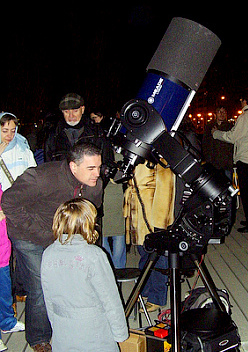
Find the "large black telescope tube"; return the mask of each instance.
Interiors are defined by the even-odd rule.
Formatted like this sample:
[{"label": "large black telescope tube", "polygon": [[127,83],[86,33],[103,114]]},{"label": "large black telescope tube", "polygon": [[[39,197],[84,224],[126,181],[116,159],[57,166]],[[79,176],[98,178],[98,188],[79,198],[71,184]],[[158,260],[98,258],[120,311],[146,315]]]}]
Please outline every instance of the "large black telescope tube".
[{"label": "large black telescope tube", "polygon": [[154,107],[164,120],[166,127],[168,131],[177,129],[189,105],[201,83],[211,63],[221,44],[220,39],[213,33],[202,25],[188,19],[178,17],[173,18],[156,51],[147,67],[147,76],[137,96],[137,97],[146,101]]}]

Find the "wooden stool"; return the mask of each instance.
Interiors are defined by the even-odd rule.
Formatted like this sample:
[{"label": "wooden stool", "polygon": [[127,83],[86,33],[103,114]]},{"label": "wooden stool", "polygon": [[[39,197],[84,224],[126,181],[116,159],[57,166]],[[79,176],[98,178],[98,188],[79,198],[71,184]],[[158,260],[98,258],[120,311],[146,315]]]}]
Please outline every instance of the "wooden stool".
[{"label": "wooden stool", "polygon": [[[121,289],[121,284],[124,282],[134,282],[134,284],[136,284],[140,276],[141,272],[141,270],[137,268],[126,268],[122,269],[115,269],[115,271],[116,279]],[[153,326],[147,310],[143,299],[141,293],[139,293],[139,302],[138,301],[135,303],[134,310],[134,318],[136,321],[137,317],[138,307],[137,303],[140,303],[141,306],[143,310],[149,326]],[[139,311],[139,326],[142,327],[141,313]]]}]

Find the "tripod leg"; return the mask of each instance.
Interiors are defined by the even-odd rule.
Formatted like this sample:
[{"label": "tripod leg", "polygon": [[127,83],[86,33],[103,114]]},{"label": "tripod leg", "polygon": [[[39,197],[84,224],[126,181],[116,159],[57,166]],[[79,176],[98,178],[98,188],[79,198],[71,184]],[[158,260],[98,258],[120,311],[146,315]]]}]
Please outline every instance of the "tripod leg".
[{"label": "tripod leg", "polygon": [[158,254],[155,250],[150,256],[147,263],[142,272],[140,276],[138,281],[134,287],[127,301],[125,309],[125,314],[126,318],[128,318],[132,310],[134,305],[137,300],[142,287],[145,281],[150,270],[155,263],[158,258]]},{"label": "tripod leg", "polygon": [[179,266],[179,253],[169,253],[169,257],[170,279],[170,294],[171,316],[171,322],[172,344],[172,352],[180,352],[181,350],[180,324],[179,317],[180,313],[181,295],[180,273]]},{"label": "tripod leg", "polygon": [[200,265],[198,260],[196,256],[192,254],[191,253],[191,257],[193,260],[200,273],[201,278],[205,286],[208,290],[210,295],[212,298],[213,302],[217,308],[226,313],[226,310],[217,292],[217,290],[213,280],[204,262]]},{"label": "tripod leg", "polygon": [[[139,296],[140,303],[142,307],[148,323],[150,327],[151,325],[152,327],[152,323],[148,313],[145,307],[145,304],[141,295],[140,293]],[[142,324],[141,325],[142,321],[141,323],[141,317],[139,313],[140,324],[140,328]]]}]

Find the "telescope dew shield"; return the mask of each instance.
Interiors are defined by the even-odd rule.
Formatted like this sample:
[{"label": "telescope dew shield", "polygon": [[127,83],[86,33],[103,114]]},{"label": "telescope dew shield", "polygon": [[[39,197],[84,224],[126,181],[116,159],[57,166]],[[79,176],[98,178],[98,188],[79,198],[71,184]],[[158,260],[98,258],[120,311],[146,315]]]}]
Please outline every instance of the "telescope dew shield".
[{"label": "telescope dew shield", "polygon": [[220,40],[213,32],[201,25],[193,21],[184,18],[176,17],[171,22],[156,51],[147,67],[147,76],[141,88],[138,93],[137,97],[146,101],[156,109],[163,119],[168,131],[177,129],[195,93],[199,87],[211,63],[221,44]]}]

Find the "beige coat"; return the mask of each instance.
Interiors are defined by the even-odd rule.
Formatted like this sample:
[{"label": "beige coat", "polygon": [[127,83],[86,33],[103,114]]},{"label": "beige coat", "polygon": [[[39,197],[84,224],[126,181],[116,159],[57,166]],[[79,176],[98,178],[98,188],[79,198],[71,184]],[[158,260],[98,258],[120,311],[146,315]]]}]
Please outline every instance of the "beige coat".
[{"label": "beige coat", "polygon": [[235,164],[239,161],[248,164],[248,107],[247,105],[242,109],[243,113],[239,116],[234,126],[231,130],[226,132],[217,130],[213,133],[213,138],[221,140],[230,143],[234,144],[234,151],[233,160]]},{"label": "beige coat", "polygon": [[[147,168],[145,164],[139,164],[135,169],[135,176],[142,201],[145,207],[146,216],[150,226],[154,231],[154,227],[166,229],[174,220],[174,209],[175,187],[175,176],[169,168],[165,169],[158,164],[152,169]],[[137,245],[143,245],[145,235],[150,232],[146,225],[143,217],[141,205],[138,199],[134,184],[134,180],[130,179],[128,188],[125,193],[124,202],[124,213],[126,228],[127,243],[131,243]]]}]

